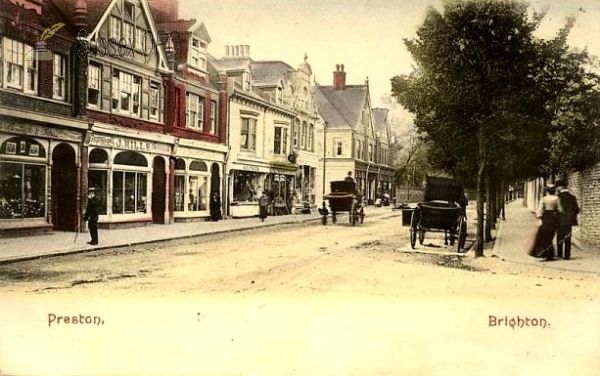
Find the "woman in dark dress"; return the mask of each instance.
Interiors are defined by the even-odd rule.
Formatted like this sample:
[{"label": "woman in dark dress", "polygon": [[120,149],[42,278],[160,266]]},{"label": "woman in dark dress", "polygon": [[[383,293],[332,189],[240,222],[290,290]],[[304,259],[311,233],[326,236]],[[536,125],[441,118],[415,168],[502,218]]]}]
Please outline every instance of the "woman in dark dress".
[{"label": "woman in dark dress", "polygon": [[546,187],[546,194],[541,200],[537,215],[541,220],[541,224],[538,230],[533,244],[529,254],[534,257],[543,258],[547,261],[553,261],[555,252],[553,242],[558,226],[558,213],[560,204],[556,193],[555,185],[550,185]]},{"label": "woman in dark dress", "polygon": [[217,221],[221,219],[222,219],[221,210],[221,201],[219,196],[217,192],[213,192],[211,196],[210,205],[210,210],[211,220],[213,221]]},{"label": "woman in dark dress", "polygon": [[262,194],[258,200],[259,206],[259,216],[262,222],[267,217],[267,213],[268,199],[265,191],[263,191]]}]

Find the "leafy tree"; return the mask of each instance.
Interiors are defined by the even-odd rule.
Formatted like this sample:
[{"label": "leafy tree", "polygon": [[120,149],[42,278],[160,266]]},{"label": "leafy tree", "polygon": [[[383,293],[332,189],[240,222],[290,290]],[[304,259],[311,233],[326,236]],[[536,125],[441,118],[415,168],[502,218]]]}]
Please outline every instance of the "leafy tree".
[{"label": "leafy tree", "polygon": [[[475,247],[476,256],[483,256],[484,222],[484,200],[486,191],[490,192],[504,182],[537,175],[543,165],[552,171],[567,153],[571,167],[580,166],[581,160],[590,161],[585,156],[596,153],[597,144],[587,141],[584,150],[574,151],[571,143],[584,135],[597,137],[597,102],[589,102],[598,95],[591,88],[599,84],[591,73],[584,73],[581,68],[587,57],[581,54],[570,54],[566,45],[569,25],[564,28],[554,40],[546,42],[532,36],[543,17],[544,13],[535,13],[529,20],[526,4],[516,1],[471,0],[444,4],[443,14],[432,8],[428,9],[424,23],[418,30],[416,38],[404,40],[417,65],[411,74],[394,77],[392,81],[392,93],[402,105],[415,115],[415,127],[434,145],[430,154],[434,166],[442,168],[468,184],[474,180],[478,191],[477,206],[477,237]],[[578,114],[576,110],[585,106],[585,115]],[[550,152],[556,161],[549,157]]]}]

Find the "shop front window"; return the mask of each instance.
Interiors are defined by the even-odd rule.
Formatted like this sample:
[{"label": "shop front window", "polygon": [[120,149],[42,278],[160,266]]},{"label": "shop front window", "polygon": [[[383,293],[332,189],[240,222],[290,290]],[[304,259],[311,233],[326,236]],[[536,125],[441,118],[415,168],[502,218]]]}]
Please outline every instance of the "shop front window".
[{"label": "shop front window", "polygon": [[147,173],[135,172],[115,171],[113,174],[113,214],[120,214],[146,213],[147,209]]},{"label": "shop front window", "polygon": [[207,200],[207,177],[197,176],[189,176],[189,196],[188,211],[203,211],[207,210],[206,204]]},{"label": "shop front window", "polygon": [[242,202],[247,201],[256,201],[260,195],[261,192],[257,192],[257,188],[259,185],[259,181],[260,175],[256,173],[252,172],[240,171],[236,171],[234,179],[233,194],[233,200]]},{"label": "shop front window", "polygon": [[46,217],[45,205],[46,167],[42,165],[6,162],[0,162],[0,219],[41,218]]}]

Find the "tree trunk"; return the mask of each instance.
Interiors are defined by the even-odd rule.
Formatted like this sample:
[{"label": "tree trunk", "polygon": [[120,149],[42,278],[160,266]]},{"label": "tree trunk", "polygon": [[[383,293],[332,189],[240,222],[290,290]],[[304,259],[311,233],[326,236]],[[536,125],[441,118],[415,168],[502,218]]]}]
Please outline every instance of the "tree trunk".
[{"label": "tree trunk", "polygon": [[480,129],[478,133],[479,153],[478,164],[479,166],[477,176],[477,192],[478,192],[476,209],[477,215],[477,225],[476,238],[474,248],[475,257],[483,257],[484,255],[483,251],[484,239],[484,209],[485,187],[484,181],[485,175],[484,176],[485,168],[485,160],[484,137],[483,130],[480,123]]},{"label": "tree trunk", "polygon": [[491,231],[493,224],[493,219],[494,215],[493,210],[493,195],[492,178],[488,175],[485,180],[486,186],[486,192],[485,217],[485,233],[484,238],[486,243],[492,240],[492,236]]},{"label": "tree trunk", "polygon": [[502,188],[502,194],[500,197],[500,203],[501,219],[504,220],[506,219],[505,215],[506,195],[505,196],[506,188],[506,183],[503,183]]}]

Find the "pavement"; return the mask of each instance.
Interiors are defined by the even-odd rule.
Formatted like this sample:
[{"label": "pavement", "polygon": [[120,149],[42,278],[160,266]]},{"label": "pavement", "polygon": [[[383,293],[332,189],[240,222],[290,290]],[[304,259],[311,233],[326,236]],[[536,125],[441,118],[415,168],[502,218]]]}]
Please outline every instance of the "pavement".
[{"label": "pavement", "polygon": [[[320,216],[317,210],[312,210],[310,214],[296,214],[280,216],[268,216],[263,223],[258,217],[227,219],[215,222],[205,221],[182,223],[176,223],[169,225],[160,225],[154,224],[140,227],[116,229],[99,229],[99,244],[93,246],[86,243],[90,241],[89,233],[61,232],[54,231],[46,234],[24,237],[16,237],[0,239],[0,264],[50,257],[87,252],[118,247],[148,244],[169,240],[182,239],[217,234],[290,224],[299,224],[314,221],[320,221]],[[365,210],[365,222],[371,217],[391,215],[400,215],[391,210],[391,206],[381,207],[367,206]]]},{"label": "pavement", "polygon": [[[596,273],[600,273],[600,250],[598,249],[584,247],[577,242],[575,237],[572,243],[571,259],[567,260],[558,259],[550,262],[545,262],[527,255],[525,248],[527,239],[538,225],[538,220],[533,212],[523,205],[523,199],[518,199],[506,205],[505,213],[506,215],[506,220],[500,220],[496,234],[496,238],[491,253],[487,252],[485,256],[494,256],[499,257],[505,260],[525,264],[535,265],[547,268],[552,268],[573,271]],[[574,235],[578,229],[574,227]]]}]

